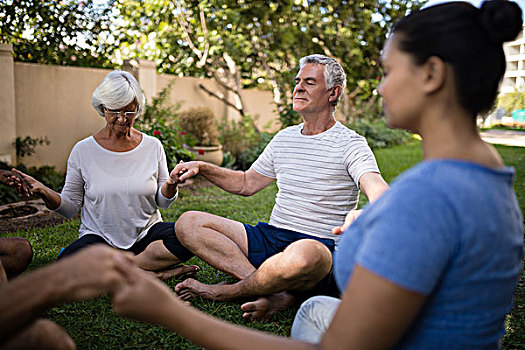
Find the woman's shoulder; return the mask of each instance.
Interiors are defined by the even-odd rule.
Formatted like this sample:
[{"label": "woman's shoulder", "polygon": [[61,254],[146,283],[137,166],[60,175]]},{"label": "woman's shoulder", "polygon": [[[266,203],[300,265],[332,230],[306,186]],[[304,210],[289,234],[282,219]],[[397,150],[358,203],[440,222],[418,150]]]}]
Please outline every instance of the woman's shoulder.
[{"label": "woman's shoulder", "polygon": [[96,147],[96,142],[92,134],[89,136],[77,142],[73,147],[72,152],[75,151],[85,150],[85,149],[89,148]]},{"label": "woman's shoulder", "polygon": [[144,133],[145,132],[141,132],[142,137],[142,141],[144,145],[145,146],[158,148],[162,148],[162,144],[160,140],[155,137],[149,135]]}]

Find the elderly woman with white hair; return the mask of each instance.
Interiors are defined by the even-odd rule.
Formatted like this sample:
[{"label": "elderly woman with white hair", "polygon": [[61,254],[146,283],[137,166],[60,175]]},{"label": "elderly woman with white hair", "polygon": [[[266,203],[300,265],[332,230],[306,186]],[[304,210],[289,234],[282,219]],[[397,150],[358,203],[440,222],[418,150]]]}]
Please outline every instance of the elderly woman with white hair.
[{"label": "elderly woman with white hair", "polygon": [[78,239],[63,250],[59,258],[70,255],[90,245],[100,243],[133,252],[138,265],[146,270],[155,271],[160,278],[167,278],[179,274],[196,272],[197,266],[176,266],[181,262],[192,256],[180,243],[175,234],[173,222],[163,222],[158,208],[167,209],[177,197],[178,176],[170,177],[167,167],[166,156],[160,141],[133,128],[134,121],[144,110],[145,98],[138,83],[132,75],[123,71],[111,71],[94,91],[91,104],[106,121],[104,128],[75,144],[69,158],[64,190],[59,194],[28,175],[18,172],[32,187],[32,192],[42,197],[47,207],[68,218],[72,217],[81,211],[81,222]]}]

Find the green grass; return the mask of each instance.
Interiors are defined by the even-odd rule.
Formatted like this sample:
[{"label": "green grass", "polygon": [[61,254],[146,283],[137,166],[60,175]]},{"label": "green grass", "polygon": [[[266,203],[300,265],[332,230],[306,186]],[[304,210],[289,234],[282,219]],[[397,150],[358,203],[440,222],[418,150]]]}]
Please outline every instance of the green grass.
[{"label": "green grass", "polygon": [[522,125],[524,126],[510,126],[499,124],[498,125],[494,125],[490,127],[486,128],[481,128],[482,131],[493,130],[501,130],[514,131],[518,131],[525,132],[525,124]]},{"label": "green grass", "polygon": [[[79,349],[197,349],[199,348],[171,332],[158,327],[129,321],[113,314],[109,297],[101,297],[93,300],[64,305],[54,308],[45,315],[62,326],[72,335]],[[181,213],[190,210],[201,210],[232,219],[252,224],[269,219],[277,186],[272,185],[252,197],[243,197],[231,195],[215,187],[203,188],[196,193],[191,193],[182,189],[179,199],[170,209],[162,212],[165,221],[175,221]],[[13,236],[22,236],[29,239],[35,251],[35,257],[29,269],[31,270],[54,261],[61,247],[65,247],[76,238],[79,222],[78,218],[57,226],[9,234]],[[191,304],[207,313],[237,324],[278,334],[288,335],[296,309],[292,309],[274,316],[267,322],[248,322],[243,320],[240,308],[241,302],[217,302],[195,299]],[[378,150],[375,153],[384,177],[389,182],[403,171],[420,161],[422,156],[419,141],[408,145]],[[522,275],[522,282],[518,287],[514,308],[508,319],[507,332],[503,344],[504,349],[514,349],[525,348],[525,275]],[[522,211],[525,211],[525,148],[496,146],[508,165],[515,167],[517,172],[515,188]],[[198,279],[208,284],[232,279],[194,257],[190,262],[201,266],[201,271],[198,275]],[[173,287],[179,280],[173,279],[166,282]],[[362,198],[361,205],[366,200]]]}]

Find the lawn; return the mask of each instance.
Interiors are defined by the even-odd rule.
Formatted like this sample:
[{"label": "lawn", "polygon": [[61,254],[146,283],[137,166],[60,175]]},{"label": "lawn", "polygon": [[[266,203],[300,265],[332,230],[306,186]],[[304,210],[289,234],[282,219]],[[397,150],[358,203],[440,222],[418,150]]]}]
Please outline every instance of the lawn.
[{"label": "lawn", "polygon": [[[52,309],[45,316],[55,321],[62,326],[72,335],[79,349],[195,349],[199,348],[174,334],[161,328],[130,321],[114,315],[108,296],[93,300],[65,305]],[[232,219],[252,224],[269,219],[276,190],[276,186],[270,186],[254,196],[247,198],[231,195],[214,187],[202,188],[195,193],[183,189],[177,202],[168,210],[162,212],[165,221],[174,221],[182,213],[188,210],[201,210]],[[50,228],[36,229],[9,235],[27,237],[31,242],[35,251],[35,256],[30,270],[54,261],[60,249],[76,238],[79,223],[78,218]],[[241,325],[288,336],[296,309],[292,309],[277,315],[265,322],[244,322],[239,306],[242,302],[213,302],[196,299],[192,301],[194,306],[210,314]],[[390,181],[406,169],[418,162],[422,158],[419,143],[409,145],[377,150],[376,155],[385,180]],[[525,348],[525,275],[521,275],[523,281],[517,290],[515,306],[508,319],[507,334],[504,339],[503,349]],[[515,187],[522,211],[525,211],[525,148],[498,146],[498,150],[508,165],[515,167],[517,171]],[[197,279],[208,283],[216,283],[231,278],[215,270],[194,257],[190,262],[202,266]],[[179,280],[173,279],[166,282],[173,287]]]}]

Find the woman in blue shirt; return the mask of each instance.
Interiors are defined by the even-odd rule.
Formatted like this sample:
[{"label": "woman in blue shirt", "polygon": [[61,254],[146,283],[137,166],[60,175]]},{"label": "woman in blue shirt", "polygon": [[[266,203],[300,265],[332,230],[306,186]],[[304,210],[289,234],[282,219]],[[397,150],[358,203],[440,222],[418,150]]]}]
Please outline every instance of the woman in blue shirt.
[{"label": "woman in blue shirt", "polygon": [[479,9],[466,2],[449,2],[427,7],[406,17],[396,24],[384,48],[381,60],[385,75],[377,91],[383,96],[387,122],[391,127],[406,129],[421,135],[424,161],[398,178],[387,192],[364,211],[342,236],[335,260],[335,275],[340,289],[344,291],[341,300],[317,296],[303,304],[294,323],[291,336],[303,340],[280,338],[226,324],[183,305],[158,283],[129,266],[121,267],[129,276],[130,284],[114,295],[115,310],[124,315],[163,325],[208,348],[271,349],[289,348],[428,349],[498,349],[504,330],[504,319],[510,309],[521,266],[523,246],[523,229],[522,216],[512,187],[514,170],[505,166],[493,147],[482,141],[476,127],[476,115],[490,111],[505,70],[505,59],[502,44],[515,38],[522,28],[521,10],[516,3],[502,0],[485,1]]}]

